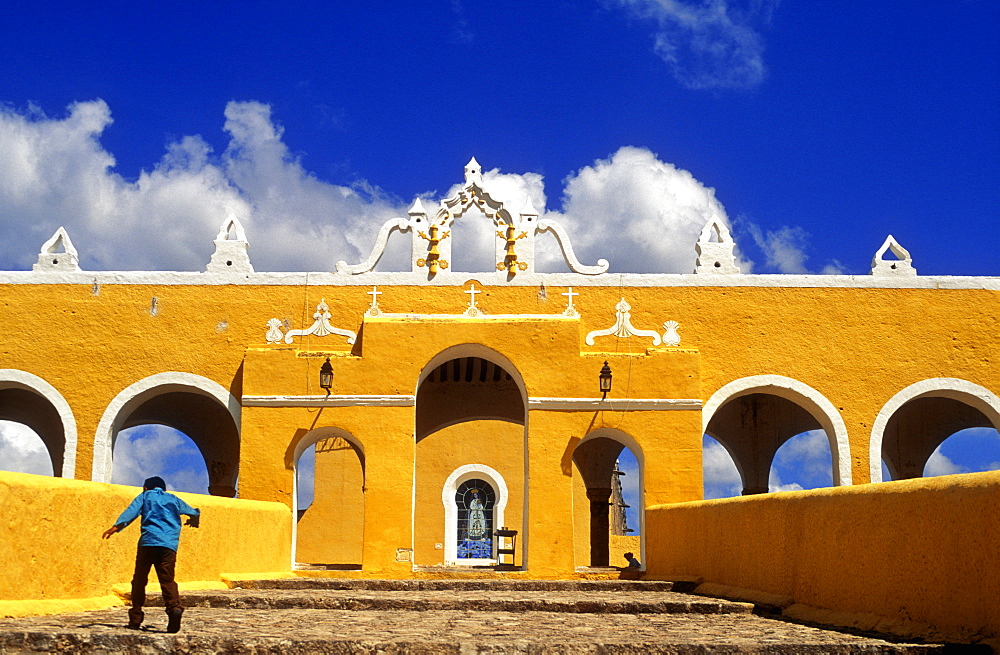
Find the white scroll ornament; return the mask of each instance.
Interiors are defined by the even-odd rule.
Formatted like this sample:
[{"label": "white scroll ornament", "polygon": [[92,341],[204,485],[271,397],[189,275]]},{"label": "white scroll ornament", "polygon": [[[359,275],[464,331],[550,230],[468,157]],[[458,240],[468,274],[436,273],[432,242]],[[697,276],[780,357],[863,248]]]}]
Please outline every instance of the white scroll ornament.
[{"label": "white scroll ornament", "polygon": [[329,308],[324,299],[317,306],[317,311],[313,314],[314,322],[312,326],[306,330],[289,330],[285,335],[285,344],[292,344],[294,336],[302,336],[313,335],[322,337],[331,334],[336,334],[347,338],[347,344],[354,344],[358,335],[354,331],[338,329],[330,325],[329,320],[331,316]]},{"label": "white scroll ornament", "polygon": [[636,336],[649,337],[653,339],[653,346],[661,345],[661,338],[658,332],[653,330],[643,330],[635,328],[631,323],[630,313],[631,307],[623,297],[615,307],[616,311],[616,320],[615,325],[610,328],[603,330],[592,331],[586,335],[585,342],[589,345],[594,345],[594,338],[601,336],[609,336],[613,335],[622,338],[626,338],[630,336]]}]

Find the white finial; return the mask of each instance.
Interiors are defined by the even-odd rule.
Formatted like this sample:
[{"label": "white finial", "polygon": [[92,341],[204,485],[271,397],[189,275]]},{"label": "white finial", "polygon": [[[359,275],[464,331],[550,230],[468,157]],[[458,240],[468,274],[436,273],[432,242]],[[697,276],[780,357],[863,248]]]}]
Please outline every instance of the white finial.
[{"label": "white finial", "polygon": [[520,212],[520,216],[538,216],[539,212],[535,208],[530,198],[529,197]]},{"label": "white finial", "polygon": [[482,184],[481,166],[476,160],[473,156],[465,167],[465,178],[466,184],[476,183],[478,185]]},{"label": "white finial", "polygon": [[415,199],[415,200],[408,212],[409,215],[426,215],[426,210],[425,210],[419,197]]},{"label": "white finial", "polygon": [[[918,273],[912,264],[912,258],[909,252],[898,243],[890,233],[874,256],[872,262],[871,274],[883,276],[889,275],[902,276],[913,276]],[[899,259],[896,260],[888,260],[884,257],[889,251]]]},{"label": "white finial", "polygon": [[80,271],[78,253],[71,241],[64,227],[59,227],[50,239],[45,242],[40,251],[37,262],[33,266],[34,271],[46,270],[69,271]]}]

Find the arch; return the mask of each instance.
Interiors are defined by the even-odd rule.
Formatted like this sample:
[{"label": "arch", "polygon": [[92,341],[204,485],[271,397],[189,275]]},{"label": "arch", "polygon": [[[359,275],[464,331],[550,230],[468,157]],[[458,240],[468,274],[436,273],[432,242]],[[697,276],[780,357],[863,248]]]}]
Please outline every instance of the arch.
[{"label": "arch", "polygon": [[[461,344],[446,349],[431,359],[419,374],[415,397],[415,439],[419,442],[425,437],[451,425],[474,420],[501,420],[525,426],[527,419],[527,392],[522,378],[510,360],[498,352],[480,344]],[[454,394],[446,396],[446,387],[437,387],[440,379],[433,376],[439,370],[453,378],[449,381],[445,378],[443,385],[460,385],[465,404],[457,403]],[[491,366],[494,374],[506,373],[509,382],[497,377],[489,378],[483,377]],[[454,371],[445,365],[455,363]],[[515,397],[511,382],[518,392]]]},{"label": "arch", "polygon": [[[607,541],[607,504],[611,488],[597,487],[604,478],[603,474],[607,472],[607,483],[610,487],[611,470],[624,448],[629,449],[635,458],[638,466],[639,520],[639,558],[645,568],[645,504],[644,495],[645,459],[643,450],[637,441],[628,433],[615,428],[602,427],[591,431],[577,443],[573,451],[573,461],[587,491],[590,510],[589,518],[590,530],[590,566],[608,566],[609,545]],[[607,459],[611,452],[606,445],[599,444],[600,441],[611,441],[621,446],[612,459]],[[588,456],[599,461],[586,463]],[[595,560],[595,547],[599,549]]]},{"label": "arch", "polygon": [[[870,476],[872,482],[882,482],[881,465],[884,437],[891,418],[908,402],[924,398],[944,398],[960,402],[982,413],[995,429],[1000,430],[1000,398],[984,387],[961,379],[951,378],[930,378],[912,384],[896,393],[881,409],[874,420],[870,440]],[[886,462],[893,475],[893,463]]]},{"label": "arch", "polygon": [[[190,393],[214,400],[225,409],[233,420],[238,440],[241,427],[241,406],[239,400],[217,382],[196,374],[180,372],[164,372],[141,379],[121,391],[109,404],[101,418],[95,435],[92,480],[102,482],[110,482],[112,470],[112,450],[117,432],[124,427],[130,415],[148,401],[167,393]],[[235,480],[235,472],[231,477]]]},{"label": "arch", "polygon": [[454,498],[460,484],[470,479],[483,478],[494,487],[497,496],[494,508],[495,526],[504,526],[504,514],[509,498],[509,492],[505,481],[501,474],[494,469],[484,464],[468,464],[457,468],[447,478],[442,488],[441,496],[445,514],[445,530],[444,561],[446,565],[470,565],[483,563],[477,560],[458,561],[456,537],[458,529],[458,513]]},{"label": "arch", "polygon": [[[50,444],[46,442],[50,457],[53,462],[53,473],[67,479],[75,478],[77,448],[78,442],[77,428],[74,415],[67,401],[51,384],[36,375],[15,369],[0,369],[0,391],[7,389],[19,389],[36,394],[49,403],[58,416],[62,429],[62,453],[53,453]],[[61,466],[57,465],[61,459]]]},{"label": "arch", "polygon": [[482,344],[474,343],[465,343],[448,347],[433,357],[428,362],[420,371],[414,393],[416,395],[419,391],[421,385],[439,366],[451,360],[468,357],[477,357],[489,361],[505,370],[512,378],[520,391],[526,412],[528,395],[525,383],[519,371],[512,361],[500,352]]},{"label": "arch", "polygon": [[[297,562],[299,527],[298,529],[299,517],[298,496],[299,485],[298,474],[298,467],[300,458],[307,448],[323,440],[338,438],[348,442],[354,450],[358,457],[361,469],[362,481],[362,494],[364,490],[364,482],[366,474],[366,465],[364,449],[362,442],[349,432],[341,428],[332,426],[326,426],[311,430],[300,437],[291,447],[292,458],[291,463],[293,472],[292,505],[292,568]],[[362,525],[364,519],[362,515]]]},{"label": "arch", "polygon": [[808,385],[792,378],[776,375],[759,375],[734,380],[717,390],[703,406],[703,432],[715,437],[708,430],[710,422],[717,412],[728,402],[747,395],[758,393],[773,395],[791,402],[808,412],[826,433],[830,441],[833,469],[834,486],[844,486],[852,484],[850,446],[846,426],[835,406],[819,392]]}]

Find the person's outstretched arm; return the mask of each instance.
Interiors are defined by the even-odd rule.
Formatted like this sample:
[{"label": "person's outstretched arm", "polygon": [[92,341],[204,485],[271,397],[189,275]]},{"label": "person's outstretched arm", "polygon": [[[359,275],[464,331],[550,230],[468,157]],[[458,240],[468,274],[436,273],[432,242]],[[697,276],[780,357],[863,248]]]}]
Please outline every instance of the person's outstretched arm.
[{"label": "person's outstretched arm", "polygon": [[126,527],[140,515],[142,504],[142,494],[139,494],[130,504],[117,519],[114,525],[102,534],[102,539],[107,539],[114,534],[122,530]]}]

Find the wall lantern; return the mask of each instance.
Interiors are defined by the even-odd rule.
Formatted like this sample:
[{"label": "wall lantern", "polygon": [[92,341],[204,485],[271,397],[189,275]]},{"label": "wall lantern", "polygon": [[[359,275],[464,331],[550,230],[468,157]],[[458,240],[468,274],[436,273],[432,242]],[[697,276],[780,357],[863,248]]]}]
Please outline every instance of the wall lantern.
[{"label": "wall lantern", "polygon": [[602,401],[612,389],[612,372],[606,360],[599,374],[600,390],[602,394]]},{"label": "wall lantern", "polygon": [[320,379],[319,386],[325,390],[328,396],[332,387],[334,372],[328,356],[320,370]]}]

